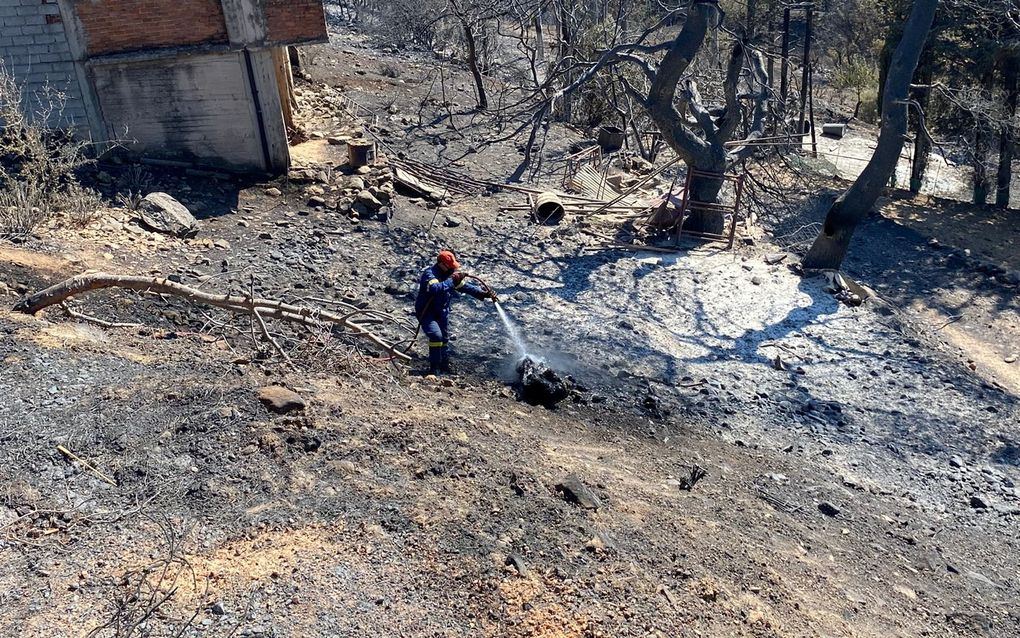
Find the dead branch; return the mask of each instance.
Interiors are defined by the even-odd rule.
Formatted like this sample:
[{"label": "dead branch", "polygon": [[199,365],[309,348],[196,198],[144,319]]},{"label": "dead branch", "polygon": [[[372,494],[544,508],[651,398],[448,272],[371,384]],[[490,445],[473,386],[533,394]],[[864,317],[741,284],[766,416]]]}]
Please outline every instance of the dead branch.
[{"label": "dead branch", "polygon": [[93,465],[75,454],[62,445],[57,445],[56,449],[62,454],[72,461],[77,463],[97,476],[110,485],[117,486],[116,481],[99,470]]},{"label": "dead branch", "polygon": [[261,318],[279,319],[309,326],[320,327],[331,324],[345,328],[353,336],[368,340],[397,359],[409,361],[410,357],[353,319],[360,311],[342,315],[316,308],[287,304],[281,301],[264,299],[251,299],[246,296],[209,293],[159,277],[127,276],[104,273],[78,275],[25,298],[14,307],[15,311],[32,314],[50,306],[59,304],[74,295],[107,288],[120,288],[180,297],[242,314],[250,315],[257,311]]},{"label": "dead branch", "polygon": [[61,302],[61,307],[67,316],[90,324],[109,329],[114,328],[135,328],[140,327],[144,324],[129,322],[112,322],[79,312],[73,309],[65,302]]}]

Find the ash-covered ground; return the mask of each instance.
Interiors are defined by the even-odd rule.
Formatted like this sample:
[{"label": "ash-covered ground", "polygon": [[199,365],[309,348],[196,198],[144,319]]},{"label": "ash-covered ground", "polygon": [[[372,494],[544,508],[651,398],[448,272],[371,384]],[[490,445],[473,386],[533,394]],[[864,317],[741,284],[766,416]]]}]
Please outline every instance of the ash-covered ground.
[{"label": "ash-covered ground", "polygon": [[[164,173],[153,184],[189,205],[202,224],[197,238],[183,241],[147,231],[120,209],[84,231],[50,228],[23,245],[0,244],[0,300],[7,309],[26,294],[84,270],[171,275],[190,286],[322,304],[343,299],[409,318],[418,274],[440,248],[456,249],[465,267],[495,287],[532,353],[574,378],[581,389],[552,411],[517,401],[505,378],[519,358],[491,304],[461,300],[454,308],[456,379],[424,379],[420,359],[407,369],[301,351],[297,371],[252,350],[249,323],[178,300],[106,290],[76,300],[78,311],[143,327],[104,329],[67,319],[56,308],[37,318],[0,310],[0,632],[4,635],[113,635],[117,626],[154,636],[1013,636],[1019,634],[1020,440],[1015,379],[1016,283],[974,254],[882,217],[868,220],[852,250],[851,272],[881,295],[856,309],[837,302],[823,278],[804,278],[763,230],[753,228],[732,251],[689,242],[672,254],[605,249],[606,228],[569,218],[556,228],[531,225],[525,213],[498,212],[521,198],[511,194],[456,198],[438,212],[422,199],[395,194],[386,213],[354,217],[341,203],[386,174],[353,175],[326,139],[345,135],[355,124],[330,111],[333,92],[355,92],[366,103],[398,84],[406,90],[387,135],[412,150],[435,146],[439,129],[398,128],[424,90],[409,73],[401,84],[377,71],[395,59],[411,70],[415,60],[345,44],[323,48],[311,76],[301,98],[318,137],[294,152],[308,167],[272,184]],[[510,143],[458,167],[480,178],[509,173],[520,154]],[[278,415],[257,399],[265,386],[285,386],[299,397],[295,411]],[[100,183],[116,184],[127,167],[109,165]],[[57,445],[87,461],[92,469],[68,458]],[[559,148],[575,134],[559,131]]]}]

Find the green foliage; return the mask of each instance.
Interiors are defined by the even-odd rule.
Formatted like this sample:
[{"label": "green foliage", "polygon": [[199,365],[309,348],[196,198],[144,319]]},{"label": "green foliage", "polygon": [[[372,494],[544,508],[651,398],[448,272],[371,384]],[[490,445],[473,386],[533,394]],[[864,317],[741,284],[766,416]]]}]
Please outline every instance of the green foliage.
[{"label": "green foliage", "polygon": [[879,120],[880,107],[878,103],[878,98],[879,94],[876,88],[872,87],[859,94],[860,105],[858,113],[858,117],[862,120],[870,124],[877,124]]},{"label": "green foliage", "polygon": [[844,90],[852,90],[859,96],[866,90],[876,88],[878,80],[878,70],[873,61],[855,57],[850,59],[844,64],[836,68],[832,78],[832,86],[837,89]]}]

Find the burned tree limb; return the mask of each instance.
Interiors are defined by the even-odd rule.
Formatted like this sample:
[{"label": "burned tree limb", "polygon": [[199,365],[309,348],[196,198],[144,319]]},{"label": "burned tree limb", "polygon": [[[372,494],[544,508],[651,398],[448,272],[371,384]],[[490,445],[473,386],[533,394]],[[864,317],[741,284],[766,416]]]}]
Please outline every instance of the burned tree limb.
[{"label": "burned tree limb", "polygon": [[385,351],[396,359],[409,361],[410,357],[354,319],[365,312],[361,310],[340,314],[312,307],[291,305],[277,300],[251,298],[247,296],[209,293],[159,277],[126,276],[103,273],[91,273],[76,276],[27,297],[14,307],[15,311],[32,314],[51,306],[60,304],[72,296],[101,289],[118,288],[176,296],[241,314],[258,314],[258,319],[272,318],[315,327],[334,325],[348,330],[351,336],[367,340]]},{"label": "burned tree limb", "polygon": [[854,231],[874,205],[898,163],[907,130],[907,101],[912,79],[933,22],[938,0],[914,0],[911,12],[904,26],[902,37],[894,52],[889,65],[883,90],[881,126],[876,148],[870,160],[853,184],[830,207],[821,230],[802,262],[804,269],[839,269],[846,254]]}]

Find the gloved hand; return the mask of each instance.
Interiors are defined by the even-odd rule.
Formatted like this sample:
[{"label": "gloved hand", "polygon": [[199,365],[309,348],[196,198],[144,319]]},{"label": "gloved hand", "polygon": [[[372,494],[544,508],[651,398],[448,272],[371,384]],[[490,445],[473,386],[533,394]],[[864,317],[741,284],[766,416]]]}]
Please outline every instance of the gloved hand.
[{"label": "gloved hand", "polygon": [[488,298],[494,302],[498,303],[499,299],[496,292],[495,291],[490,289],[488,293]]},{"label": "gloved hand", "polygon": [[451,277],[455,284],[456,285],[460,285],[467,276],[465,272],[457,271],[452,274]]}]

